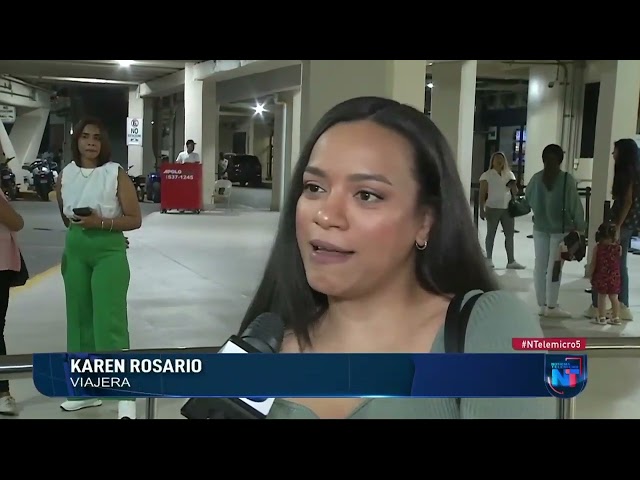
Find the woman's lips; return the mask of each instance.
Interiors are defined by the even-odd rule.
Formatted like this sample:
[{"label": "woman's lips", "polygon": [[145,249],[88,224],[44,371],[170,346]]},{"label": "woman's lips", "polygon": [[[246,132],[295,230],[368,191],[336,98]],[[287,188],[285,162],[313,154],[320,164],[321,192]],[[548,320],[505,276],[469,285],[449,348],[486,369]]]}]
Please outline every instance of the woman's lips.
[{"label": "woman's lips", "polygon": [[311,259],[315,262],[321,264],[332,264],[343,263],[349,260],[355,252],[354,252],[331,243],[319,240],[312,240],[310,243],[313,249],[311,255]]}]

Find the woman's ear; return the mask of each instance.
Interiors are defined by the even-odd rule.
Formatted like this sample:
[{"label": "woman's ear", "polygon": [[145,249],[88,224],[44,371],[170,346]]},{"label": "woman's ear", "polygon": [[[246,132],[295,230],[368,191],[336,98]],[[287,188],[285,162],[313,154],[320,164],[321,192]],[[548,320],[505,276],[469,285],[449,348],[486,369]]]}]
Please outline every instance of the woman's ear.
[{"label": "woman's ear", "polygon": [[421,225],[416,235],[416,242],[418,245],[422,245],[429,241],[430,231],[432,227],[434,219],[434,216],[431,208],[427,208],[421,215]]}]

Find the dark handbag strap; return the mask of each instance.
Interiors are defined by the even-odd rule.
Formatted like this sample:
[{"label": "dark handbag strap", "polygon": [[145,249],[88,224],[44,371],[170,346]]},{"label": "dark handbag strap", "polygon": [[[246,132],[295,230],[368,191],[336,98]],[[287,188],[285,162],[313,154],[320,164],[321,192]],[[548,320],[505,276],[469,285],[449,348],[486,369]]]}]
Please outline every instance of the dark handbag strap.
[{"label": "dark handbag strap", "polygon": [[[465,348],[466,332],[471,312],[476,302],[482,296],[483,292],[474,295],[463,305],[462,305],[467,294],[465,293],[456,295],[451,301],[447,311],[445,322],[444,333],[445,353],[464,353]],[[461,398],[456,398],[457,405],[460,406]]]},{"label": "dark handbag strap", "polygon": [[565,229],[566,209],[566,193],[567,181],[568,173],[564,172],[563,190],[562,211],[562,233],[565,233]]}]

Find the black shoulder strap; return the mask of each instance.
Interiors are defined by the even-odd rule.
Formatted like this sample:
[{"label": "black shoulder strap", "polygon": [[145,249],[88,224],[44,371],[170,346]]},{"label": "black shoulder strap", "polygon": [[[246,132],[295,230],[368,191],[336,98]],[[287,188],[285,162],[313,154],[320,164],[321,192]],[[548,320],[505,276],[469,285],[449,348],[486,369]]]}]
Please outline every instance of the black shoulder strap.
[{"label": "black shoulder strap", "polygon": [[[462,306],[466,293],[456,295],[452,300],[447,311],[445,322],[444,333],[445,353],[464,353],[465,347],[466,331],[471,312],[477,300],[481,297],[484,292],[481,292],[474,295]],[[456,397],[456,403],[460,408],[461,399]]]},{"label": "black shoulder strap", "polygon": [[445,321],[444,337],[445,347],[445,353],[464,353],[465,345],[466,330],[471,312],[476,302],[483,293],[479,293],[474,295],[462,306],[464,299],[467,294],[460,294],[455,296],[452,300],[448,309]]}]

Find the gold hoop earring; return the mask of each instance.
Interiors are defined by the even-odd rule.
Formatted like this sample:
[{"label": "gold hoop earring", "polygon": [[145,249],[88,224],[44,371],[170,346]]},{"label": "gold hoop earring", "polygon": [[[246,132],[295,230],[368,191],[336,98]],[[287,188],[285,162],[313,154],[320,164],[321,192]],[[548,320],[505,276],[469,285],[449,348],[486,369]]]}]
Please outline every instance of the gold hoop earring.
[{"label": "gold hoop earring", "polygon": [[428,242],[426,239],[423,245],[418,244],[417,240],[415,243],[416,248],[421,251],[425,250],[427,246]]}]

